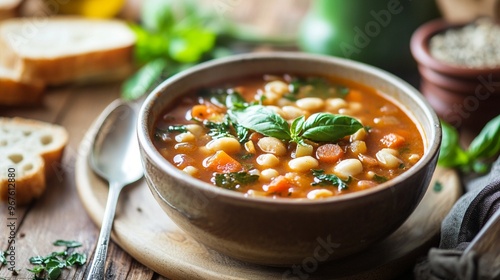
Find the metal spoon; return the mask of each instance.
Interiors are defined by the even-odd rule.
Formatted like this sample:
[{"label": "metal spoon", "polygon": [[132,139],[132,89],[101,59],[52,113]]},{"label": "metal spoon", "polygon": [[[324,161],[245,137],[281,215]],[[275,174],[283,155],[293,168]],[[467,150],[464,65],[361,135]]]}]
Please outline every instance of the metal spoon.
[{"label": "metal spoon", "polygon": [[136,137],[136,124],[137,116],[135,110],[129,105],[118,100],[109,105],[101,115],[97,122],[101,124],[97,130],[89,157],[89,163],[94,172],[108,181],[110,190],[108,196],[100,233],[94,258],[87,279],[90,280],[97,279],[104,280],[105,264],[110,235],[119,195],[123,187],[140,179],[143,175],[143,169],[141,163],[139,150]]}]

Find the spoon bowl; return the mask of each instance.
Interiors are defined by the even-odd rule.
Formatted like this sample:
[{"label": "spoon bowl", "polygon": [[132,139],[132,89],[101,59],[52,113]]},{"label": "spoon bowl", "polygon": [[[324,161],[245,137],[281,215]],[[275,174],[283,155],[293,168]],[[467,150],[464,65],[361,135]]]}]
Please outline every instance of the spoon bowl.
[{"label": "spoon bowl", "polygon": [[136,125],[137,115],[133,107],[119,100],[117,100],[109,105],[103,112],[97,120],[98,126],[89,156],[89,164],[94,172],[104,179],[108,181],[110,189],[105,210],[95,255],[87,279],[104,279],[104,273],[105,263],[114,216],[119,195],[124,186],[128,185],[138,180],[143,177],[143,171],[140,159],[140,154],[136,137]]}]

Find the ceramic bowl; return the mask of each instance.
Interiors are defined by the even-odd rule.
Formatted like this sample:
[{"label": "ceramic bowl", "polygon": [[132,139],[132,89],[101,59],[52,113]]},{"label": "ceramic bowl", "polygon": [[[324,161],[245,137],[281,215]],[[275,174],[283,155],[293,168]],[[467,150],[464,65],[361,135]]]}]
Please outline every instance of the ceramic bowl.
[{"label": "ceramic bowl", "polygon": [[467,24],[451,24],[442,19],[438,19],[427,23],[418,28],[412,36],[410,45],[413,56],[417,62],[422,82],[420,89],[438,114],[443,119],[456,127],[473,130],[479,130],[490,120],[498,114],[498,104],[500,104],[500,68],[468,68],[447,64],[436,59],[431,54],[429,48],[429,41],[435,35],[451,28],[458,28]]},{"label": "ceramic bowl", "polygon": [[[419,92],[402,80],[382,70],[353,61],[324,56],[296,53],[269,53],[240,55],[201,64],[166,80],[151,93],[141,108],[138,125],[138,136],[147,182],[156,200],[172,220],[181,228],[199,242],[224,254],[243,261],[272,266],[283,266],[301,262],[307,257],[317,257],[318,261],[332,260],[356,253],[389,235],[403,223],[416,207],[426,190],[435,168],[441,137],[441,130],[437,116]],[[371,189],[315,201],[305,200],[260,198],[246,197],[241,193],[219,188],[188,176],[165,160],[153,145],[154,124],[164,109],[186,92],[219,82],[260,74],[292,72],[299,75],[326,74],[357,81],[379,90],[391,99],[396,100],[417,123],[425,143],[425,152],[420,161],[406,172],[398,177]]]}]

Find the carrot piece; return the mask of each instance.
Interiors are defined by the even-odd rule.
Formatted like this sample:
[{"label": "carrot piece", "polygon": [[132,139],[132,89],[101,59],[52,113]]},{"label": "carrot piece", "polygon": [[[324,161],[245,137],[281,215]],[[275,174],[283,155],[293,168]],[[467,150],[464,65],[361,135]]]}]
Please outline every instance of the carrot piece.
[{"label": "carrot piece", "polygon": [[404,137],[398,134],[394,133],[389,133],[381,138],[380,141],[385,147],[392,148],[398,148],[405,144],[405,140],[406,141]]},{"label": "carrot piece", "polygon": [[242,170],[242,165],[237,161],[225,152],[221,150],[218,151],[212,156],[206,159],[203,164],[207,168],[212,171],[223,173],[236,172]]},{"label": "carrot piece", "polygon": [[272,180],[269,185],[265,185],[264,188],[265,191],[271,193],[279,193],[285,191],[287,191],[292,185],[288,179],[284,176],[280,175]]},{"label": "carrot piece", "polygon": [[206,105],[202,105],[204,104],[200,105],[196,105],[192,107],[191,112],[192,117],[198,119],[207,119],[214,113],[212,109]]},{"label": "carrot piece", "polygon": [[353,89],[350,89],[349,93],[345,96],[345,100],[349,102],[362,102],[363,100],[363,94],[361,91]]},{"label": "carrot piece", "polygon": [[319,161],[330,163],[334,163],[338,161],[344,154],[344,152],[342,148],[337,144],[325,144],[323,145],[318,147],[316,151],[316,156]]}]

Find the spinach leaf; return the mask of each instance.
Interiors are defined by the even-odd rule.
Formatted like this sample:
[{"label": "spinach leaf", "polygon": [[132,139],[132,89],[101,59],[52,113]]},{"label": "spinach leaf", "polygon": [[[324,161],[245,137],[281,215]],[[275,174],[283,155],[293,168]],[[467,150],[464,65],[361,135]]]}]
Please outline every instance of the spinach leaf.
[{"label": "spinach leaf", "polygon": [[334,142],[345,136],[350,135],[354,133],[364,126],[361,123],[355,119],[351,117],[340,115],[335,115],[328,113],[315,113],[308,118],[303,124],[303,130],[302,137],[313,141],[324,142]]},{"label": "spinach leaf", "polygon": [[285,119],[280,116],[270,109],[260,105],[253,105],[243,109],[229,110],[228,113],[232,121],[250,130],[253,130],[267,136],[274,137],[284,141],[289,141],[291,138],[289,126]]},{"label": "spinach leaf", "polygon": [[490,158],[496,156],[500,151],[500,115],[499,115],[488,122],[478,135],[474,138],[469,147],[467,151],[468,156],[473,159]]},{"label": "spinach leaf", "polygon": [[230,173],[216,173],[213,180],[216,186],[228,189],[233,190],[241,186],[249,184],[257,181],[259,177],[258,175],[251,175],[246,172],[232,172]]},{"label": "spinach leaf", "polygon": [[337,186],[339,191],[347,189],[349,184],[351,180],[350,176],[348,180],[343,180],[333,174],[326,174],[325,175],[324,170],[314,169],[313,168],[312,173],[314,177],[315,175],[314,182],[310,184],[313,186]]},{"label": "spinach leaf", "polygon": [[306,78],[296,78],[290,82],[290,93],[284,97],[292,100],[299,98],[308,97],[330,98],[337,97],[344,98],[349,92],[349,88],[341,85],[335,85],[326,79],[322,77],[310,77]]},{"label": "spinach leaf", "polygon": [[454,127],[444,122],[441,122],[442,130],[442,139],[440,152],[438,160],[438,164],[444,167],[455,167],[468,164],[469,158],[465,151],[460,147],[459,141],[459,137],[458,133]]},{"label": "spinach leaf", "polygon": [[376,174],[373,176],[373,180],[378,183],[383,183],[389,180],[388,179],[387,177]]},{"label": "spinach leaf", "polygon": [[76,248],[82,246],[82,243],[77,241],[71,241],[61,240],[57,240],[52,244],[55,246],[66,246],[68,248]]},{"label": "spinach leaf", "polygon": [[230,125],[229,121],[226,117],[223,121],[219,123],[206,120],[203,123],[204,126],[210,130],[206,133],[214,139],[225,137],[231,137],[233,136],[230,131]]}]

